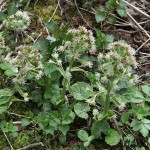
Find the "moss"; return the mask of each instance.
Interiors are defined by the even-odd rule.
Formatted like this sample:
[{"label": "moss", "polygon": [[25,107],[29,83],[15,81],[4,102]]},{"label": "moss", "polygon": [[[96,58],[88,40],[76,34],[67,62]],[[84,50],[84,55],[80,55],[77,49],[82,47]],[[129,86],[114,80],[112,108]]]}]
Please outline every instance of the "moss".
[{"label": "moss", "polygon": [[[17,137],[13,137],[12,135],[7,133],[8,138],[13,147],[13,148],[17,149],[25,146],[30,144],[34,142],[33,139],[33,137],[32,136],[28,136],[30,135],[26,132],[22,132],[18,134]],[[7,141],[3,134],[1,134],[0,137],[1,141],[0,139],[0,149],[1,150],[1,149],[6,150],[10,149],[10,146]]]},{"label": "moss", "polygon": [[[53,14],[53,12],[54,12],[57,5],[57,4],[56,0],[39,0],[36,4],[32,2],[28,9],[28,11],[35,14],[40,17],[42,21],[46,21],[50,19]],[[59,9],[58,9],[52,20],[52,21],[57,22],[59,22],[61,20],[60,11]]]},{"label": "moss", "polygon": [[32,137],[27,134],[29,133],[24,132],[20,132],[22,133],[19,133],[17,137],[13,140],[15,140],[13,143],[14,148],[18,148],[28,145],[32,143]]}]

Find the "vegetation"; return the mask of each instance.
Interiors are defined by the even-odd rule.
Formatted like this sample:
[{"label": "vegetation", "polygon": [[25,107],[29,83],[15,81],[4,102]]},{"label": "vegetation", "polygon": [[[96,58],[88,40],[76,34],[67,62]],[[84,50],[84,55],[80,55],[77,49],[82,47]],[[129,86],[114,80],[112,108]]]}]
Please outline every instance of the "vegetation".
[{"label": "vegetation", "polygon": [[[0,14],[1,27],[0,40],[0,123],[0,136],[2,140],[0,142],[0,149],[21,149],[22,146],[25,149],[66,149],[71,149],[75,150],[82,149],[102,149],[128,149],[143,150],[150,149],[150,139],[149,135],[150,127],[150,85],[148,82],[148,77],[141,81],[138,72],[139,61],[137,59],[136,52],[128,42],[122,39],[116,40],[115,36],[103,33],[100,29],[96,28],[92,30],[82,25],[75,27],[67,22],[60,26],[59,22],[62,18],[56,14],[51,14],[53,17],[49,19],[48,14],[54,11],[62,3],[58,0],[58,4],[53,1],[54,7],[45,12],[43,7],[50,1],[36,2],[25,0],[20,2],[15,1],[1,2],[2,8]],[[115,24],[116,19],[114,13],[122,17],[127,17],[126,7],[126,3],[122,1],[108,0],[94,12],[96,22],[101,24],[106,23]],[[35,25],[34,29],[31,22],[35,19],[31,13],[34,13],[41,18],[41,23],[37,26],[43,28],[43,32],[38,33]],[[98,2],[94,1],[86,1],[80,5],[87,9]],[[68,5],[73,8],[74,4],[71,0]],[[35,7],[34,11],[31,7]]]}]

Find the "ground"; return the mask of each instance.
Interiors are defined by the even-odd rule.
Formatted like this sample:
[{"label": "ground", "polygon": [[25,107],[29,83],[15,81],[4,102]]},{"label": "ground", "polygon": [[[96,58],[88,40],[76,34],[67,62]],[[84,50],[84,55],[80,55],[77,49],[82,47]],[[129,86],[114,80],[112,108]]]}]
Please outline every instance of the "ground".
[{"label": "ground", "polygon": [[[106,0],[102,0],[98,1],[98,0],[93,1],[85,0],[82,1],[64,0],[57,1],[57,0],[22,0],[22,3],[20,3],[20,9],[24,9],[30,12],[31,19],[31,23],[27,33],[29,36],[24,39],[23,43],[29,43],[35,40],[43,38],[47,36],[47,29],[43,25],[44,21],[48,21],[49,20],[54,22],[60,26],[60,27],[67,23],[67,22],[71,22],[72,27],[84,26],[91,30],[95,33],[94,29],[96,28],[101,30],[103,33],[113,35],[115,38],[115,40],[124,40],[128,42],[135,50],[138,50],[136,54],[136,58],[140,63],[136,71],[140,78],[140,83],[146,83],[150,81],[150,77],[146,75],[150,73],[150,41],[145,43],[150,37],[150,18],[149,18],[130,7],[129,6],[127,10],[136,21],[136,24],[129,16],[121,18],[116,14],[117,19],[116,23],[112,25],[107,22],[97,23],[95,19],[94,11],[98,9],[100,4],[104,5]],[[15,149],[37,142],[41,139],[39,133],[34,133],[34,127],[29,127],[29,129],[26,127],[22,128],[21,126],[20,131],[18,137],[14,139],[15,135],[9,135],[9,139]],[[66,143],[62,146],[58,146],[60,142],[53,140],[56,138],[51,136],[43,137],[43,141],[49,145],[49,140],[53,142],[52,146],[45,148],[48,150],[52,149],[57,150],[68,150],[72,148],[72,146],[77,144],[81,142],[77,139],[70,133],[72,138]],[[101,142],[96,141],[86,150],[100,150],[104,149],[117,150],[122,150],[121,145],[113,148],[105,144],[104,141],[99,141]],[[133,6],[137,6],[141,8],[146,14],[150,16],[150,12],[149,10],[150,6],[150,2],[145,0],[139,0],[138,2],[135,0],[128,0]],[[13,112],[20,114],[24,109],[23,115],[26,115],[26,109],[34,106],[26,104],[25,106],[19,103],[17,105],[13,105]],[[0,137],[1,141],[0,142],[0,149],[9,149],[9,146],[3,134]],[[10,115],[17,120],[20,116]],[[18,0],[8,0],[7,3],[13,2]],[[139,29],[139,25],[143,27]],[[38,148],[41,150],[44,148]],[[23,108],[20,110],[19,108]]]}]

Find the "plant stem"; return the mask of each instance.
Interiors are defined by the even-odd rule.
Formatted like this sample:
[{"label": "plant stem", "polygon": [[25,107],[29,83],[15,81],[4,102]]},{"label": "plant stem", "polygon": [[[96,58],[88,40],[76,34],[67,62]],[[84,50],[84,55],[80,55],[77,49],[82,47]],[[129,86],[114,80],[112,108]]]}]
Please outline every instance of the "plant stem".
[{"label": "plant stem", "polygon": [[109,110],[110,102],[110,97],[111,85],[109,80],[108,83],[108,89],[106,97],[104,104],[104,115],[107,115]]},{"label": "plant stem", "polygon": [[[67,82],[67,80],[64,76],[63,89],[61,96],[61,99],[65,98],[66,90],[67,90],[66,86]],[[74,62],[75,61],[74,57],[74,55],[71,59],[69,66],[69,70],[68,71],[70,72]]]}]

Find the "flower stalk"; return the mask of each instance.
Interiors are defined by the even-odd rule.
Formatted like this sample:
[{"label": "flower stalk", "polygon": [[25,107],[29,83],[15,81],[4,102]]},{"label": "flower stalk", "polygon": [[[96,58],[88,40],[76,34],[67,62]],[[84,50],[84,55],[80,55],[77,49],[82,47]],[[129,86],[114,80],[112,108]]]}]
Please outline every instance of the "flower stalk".
[{"label": "flower stalk", "polygon": [[[64,81],[63,84],[63,88],[61,96],[61,99],[65,99],[65,96],[67,88],[66,86],[67,82],[67,80],[68,80],[65,76],[63,80]],[[73,55],[72,57],[69,65],[69,70],[68,70],[70,74],[70,72],[72,67],[75,60]]]}]

